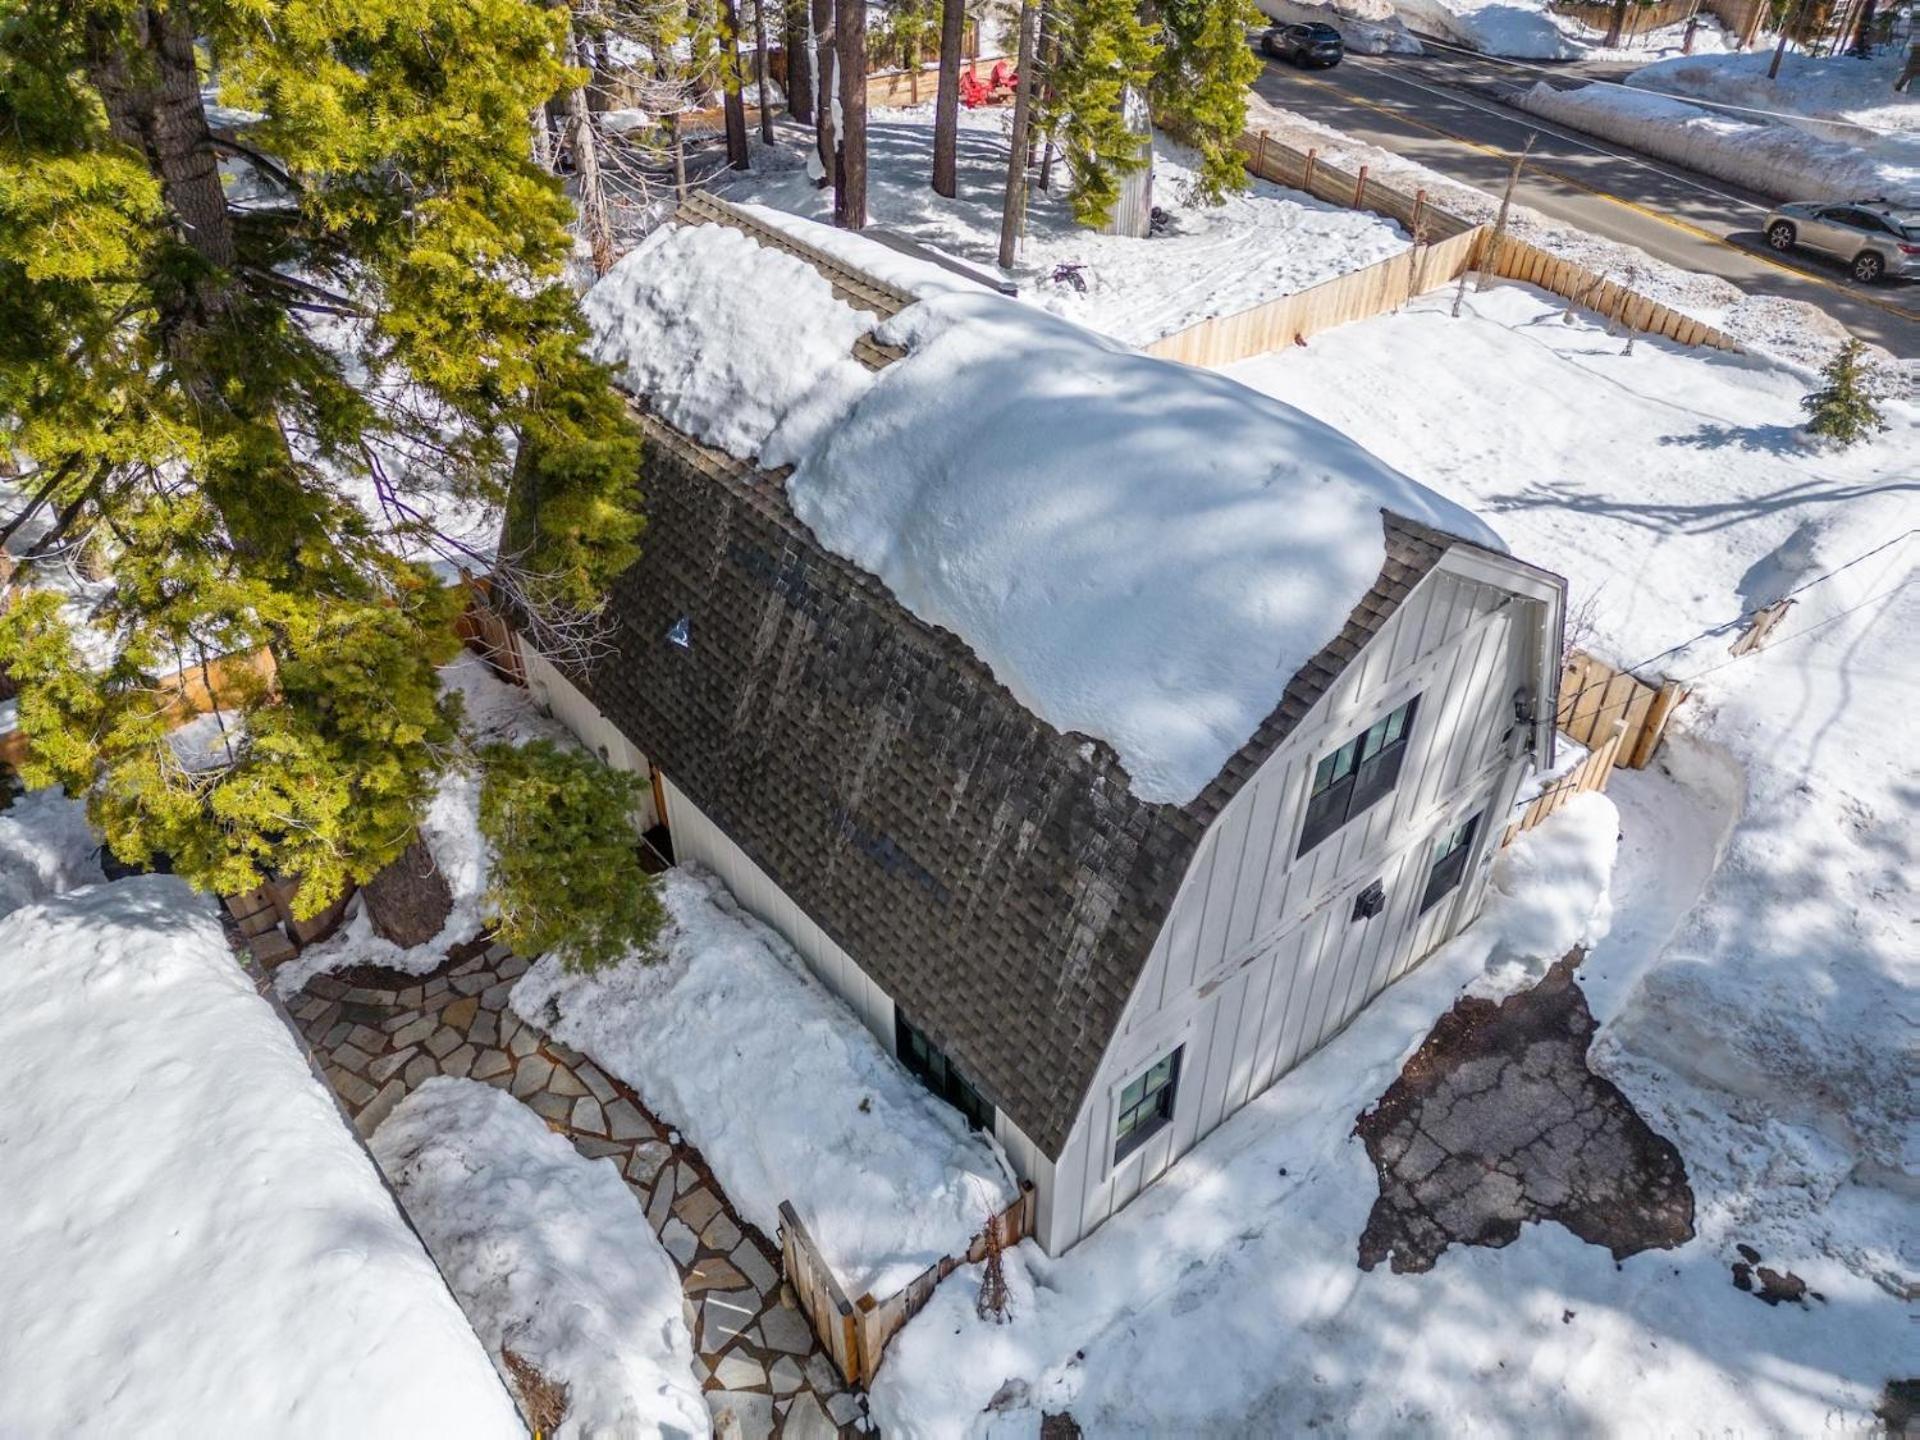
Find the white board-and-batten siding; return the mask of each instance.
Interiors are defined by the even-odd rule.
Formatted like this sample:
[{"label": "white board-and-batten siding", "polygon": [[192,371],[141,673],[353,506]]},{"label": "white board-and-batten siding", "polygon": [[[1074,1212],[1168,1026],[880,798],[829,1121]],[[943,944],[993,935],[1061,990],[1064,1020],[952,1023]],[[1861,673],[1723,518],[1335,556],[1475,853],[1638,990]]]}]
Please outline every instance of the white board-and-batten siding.
[{"label": "white board-and-batten siding", "polygon": [[[1537,694],[1550,662],[1559,618],[1557,590],[1496,559],[1453,552],[1422,580],[1296,729],[1217,815],[1197,851],[1054,1170],[1037,1231],[1046,1250],[1057,1254],[1094,1229],[1221,1122],[1335,1035],[1378,992],[1469,922],[1480,908],[1491,854],[1527,760],[1512,708],[1517,689]],[[1415,695],[1420,701],[1395,790],[1304,855],[1296,856],[1313,769],[1320,758]],[[1118,1096],[1126,1084],[1177,1046],[1183,1049],[1171,1121],[1117,1164],[1112,1157]],[[1477,812],[1483,815],[1466,875],[1451,895],[1419,914],[1434,841]],[[1353,919],[1353,897],[1376,879],[1384,885],[1387,909],[1370,919]]]}]

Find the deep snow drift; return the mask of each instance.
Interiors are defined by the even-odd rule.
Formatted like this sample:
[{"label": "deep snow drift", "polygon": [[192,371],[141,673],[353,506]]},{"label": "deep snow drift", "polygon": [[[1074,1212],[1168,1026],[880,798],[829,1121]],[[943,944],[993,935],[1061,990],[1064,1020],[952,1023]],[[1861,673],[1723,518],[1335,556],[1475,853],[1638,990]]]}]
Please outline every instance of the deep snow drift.
[{"label": "deep snow drift", "polygon": [[[1784,56],[1778,77],[1767,77],[1773,58],[1771,49],[1739,54],[1676,57],[1642,67],[1626,79],[1629,85],[1680,97],[1767,112],[1823,136],[1872,149],[1882,138],[1920,145],[1920,93],[1901,94],[1892,89],[1904,64],[1904,56],[1891,47],[1866,61],[1850,55],[1821,58],[1790,52]],[[1762,119],[1758,114],[1739,118]]]},{"label": "deep snow drift", "polygon": [[[1024,705],[1057,728],[1109,742],[1141,798],[1179,804],[1196,796],[1274,708],[1294,671],[1336,634],[1382,564],[1382,508],[1497,549],[1501,540],[1473,515],[1412,484],[1342,435],[1221,376],[1141,355],[1079,326],[996,294],[963,288],[929,296],[875,329],[876,338],[909,352],[879,373],[842,381],[812,366],[788,365],[761,425],[738,425],[734,379],[808,349],[825,326],[818,295],[781,310],[773,297],[799,287],[791,256],[704,224],[674,232],[675,277],[629,259],[589,300],[602,358],[637,367],[670,398],[680,427],[771,463],[798,461],[786,485],[795,512],[827,548],[878,576],[916,616],[957,633]],[[635,318],[664,313],[683,288],[733,288],[763,298],[757,326],[673,329]],[[872,242],[835,236],[838,254],[880,249]],[[645,337],[660,343],[645,355],[629,349]]]},{"label": "deep snow drift", "polygon": [[1010,1203],[1015,1188],[1000,1158],[887,1054],[849,1009],[815,980],[783,940],[739,908],[719,883],[703,872],[680,868],[661,878],[670,925],[655,963],[636,958],[593,976],[565,974],[549,956],[531,968],[512,991],[512,1008],[631,1085],[652,1109],[700,1149],[738,1211],[770,1238],[777,1233],[779,1202],[790,1200],[849,1295],[885,1298],[941,1256],[963,1253],[989,1213]]},{"label": "deep snow drift", "polygon": [[556,1440],[598,1436],[692,1436],[706,1433],[710,1417],[692,1373],[693,1346],[684,1316],[680,1276],[612,1162],[586,1159],[521,1101],[486,1083],[437,1076],[403,1099],[371,1139],[374,1153],[492,1356],[507,1348],[568,1389],[568,1410]]},{"label": "deep snow drift", "polygon": [[84,803],[67,798],[57,787],[17,794],[6,809],[0,809],[0,917],[30,902],[104,879],[99,857],[100,842],[87,823]]},{"label": "deep snow drift", "polygon": [[[1194,157],[1164,136],[1156,135],[1153,202],[1163,213],[1163,229],[1146,239],[1097,234],[1075,223],[1065,195],[1033,190],[1014,272],[1007,277],[996,266],[1006,167],[1006,111],[962,111],[958,141],[957,196],[949,201],[930,189],[932,107],[875,111],[869,121],[869,206],[873,225],[964,261],[997,279],[1012,279],[1022,299],[1133,344],[1144,345],[1210,317],[1235,313],[1406,251],[1409,237],[1396,222],[1368,213],[1346,210],[1261,180],[1215,207],[1190,199]],[[817,220],[830,218],[831,192],[815,189],[801,162],[812,146],[811,132],[788,128],[776,150],[756,149],[754,173],[727,180],[723,195],[734,202],[755,202]],[[1056,272],[1073,266],[1083,289]]]},{"label": "deep snow drift", "polygon": [[239,968],[209,902],[172,877],[149,876],[94,886],[16,910],[0,922],[0,1155],[7,1223],[0,1230],[0,1294],[5,1294],[5,1342],[0,1344],[1,1431],[22,1436],[79,1435],[524,1435],[516,1411],[459,1309],[289,1034]]}]

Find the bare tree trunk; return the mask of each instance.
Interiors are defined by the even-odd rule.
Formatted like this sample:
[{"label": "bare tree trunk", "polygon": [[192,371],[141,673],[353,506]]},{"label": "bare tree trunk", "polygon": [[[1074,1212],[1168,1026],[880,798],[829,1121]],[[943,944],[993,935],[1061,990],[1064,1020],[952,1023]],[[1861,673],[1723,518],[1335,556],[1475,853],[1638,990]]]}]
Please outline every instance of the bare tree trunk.
[{"label": "bare tree trunk", "polygon": [[676,111],[668,119],[674,170],[677,202],[685,203],[689,192],[685,159],[685,148],[679,115]]},{"label": "bare tree trunk", "polygon": [[147,1],[132,10],[132,30],[146,63],[131,65],[118,36],[102,25],[89,34],[88,76],[102,96],[113,137],[141,153],[150,171],[161,181],[164,199],[192,248],[208,262],[223,269],[232,267],[235,257],[234,233],[201,96],[193,29],[184,7]]},{"label": "bare tree trunk", "polygon": [[943,0],[933,154],[932,187],[938,194],[952,199],[957,193],[957,119],[963,38],[965,25],[965,0]]},{"label": "bare tree trunk", "polygon": [[1604,43],[1606,48],[1613,48],[1619,45],[1627,17],[1629,0],[1614,0],[1613,7]]},{"label": "bare tree trunk", "polygon": [[866,48],[866,13],[864,0],[846,0],[836,22],[841,119],[837,145],[835,224],[857,232],[867,225]]},{"label": "bare tree trunk", "polygon": [[438,935],[452,909],[451,889],[424,842],[416,837],[399,858],[372,877],[360,890],[371,926],[378,935],[405,949],[425,943]]},{"label": "bare tree trunk", "polygon": [[756,32],[756,80],[759,90],[759,113],[761,136],[766,145],[773,146],[776,138],[769,92],[770,86],[767,35],[765,20],[766,0],[753,0]]},{"label": "bare tree trunk", "polygon": [[816,115],[815,123],[817,152],[822,168],[821,186],[834,183],[836,167],[835,124],[835,73],[834,0],[811,0],[816,63],[814,71]]},{"label": "bare tree trunk", "polygon": [[1018,73],[998,257],[1000,268],[1012,269],[1017,241],[1024,222],[1026,199],[1026,162],[1035,22],[1035,0],[1021,0],[1019,24]]},{"label": "bare tree trunk", "polygon": [[[1058,24],[1048,34],[1043,68],[1048,76],[1043,93],[1046,105],[1051,106],[1055,91],[1051,76],[1060,59],[1061,45]],[[1055,129],[1050,124],[1044,134],[1039,188],[1051,194],[1053,170],[1056,156]]]},{"label": "bare tree trunk", "polygon": [[[581,87],[569,91],[566,98],[571,148],[574,162],[578,205],[589,244],[596,276],[605,275],[612,267],[615,257],[609,207],[599,164],[598,138],[585,88]],[[577,18],[574,33],[575,63],[589,69],[589,45],[578,27]]]},{"label": "bare tree trunk", "polygon": [[530,152],[535,164],[548,173],[552,173],[554,169],[554,157],[551,132],[549,127],[545,108],[541,105],[530,112]]},{"label": "bare tree trunk", "polygon": [[724,109],[727,153],[730,167],[736,170],[750,169],[750,162],[738,40],[739,18],[736,0],[720,0],[723,35],[724,91]]},{"label": "bare tree trunk", "polygon": [[806,0],[784,0],[784,46],[786,54],[786,91],[788,111],[793,119],[809,125],[814,124],[813,60],[809,37],[809,18]]}]

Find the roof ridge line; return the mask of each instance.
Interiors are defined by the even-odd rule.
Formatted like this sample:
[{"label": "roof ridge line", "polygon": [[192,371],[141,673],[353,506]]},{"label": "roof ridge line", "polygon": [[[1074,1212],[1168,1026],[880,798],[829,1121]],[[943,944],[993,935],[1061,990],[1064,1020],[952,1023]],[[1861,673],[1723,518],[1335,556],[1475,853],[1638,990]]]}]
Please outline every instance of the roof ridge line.
[{"label": "roof ridge line", "polygon": [[741,231],[761,245],[787,252],[811,265],[850,303],[873,312],[885,321],[916,302],[915,297],[745,212],[741,207],[712,194],[697,191],[690,193],[674,215],[677,222],[685,224],[718,223]]}]

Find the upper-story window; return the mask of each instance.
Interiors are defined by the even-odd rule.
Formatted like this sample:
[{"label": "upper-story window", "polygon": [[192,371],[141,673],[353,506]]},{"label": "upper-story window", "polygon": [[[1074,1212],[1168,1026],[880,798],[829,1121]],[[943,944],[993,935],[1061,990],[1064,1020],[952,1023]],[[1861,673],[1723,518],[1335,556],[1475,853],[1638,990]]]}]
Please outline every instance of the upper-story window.
[{"label": "upper-story window", "polygon": [[1435,839],[1428,877],[1420,905],[1420,913],[1424,913],[1459,886],[1465,872],[1482,817],[1478,813]]},{"label": "upper-story window", "polygon": [[1394,790],[1408,743],[1418,703],[1417,695],[1317,762],[1297,855],[1303,855]]}]

